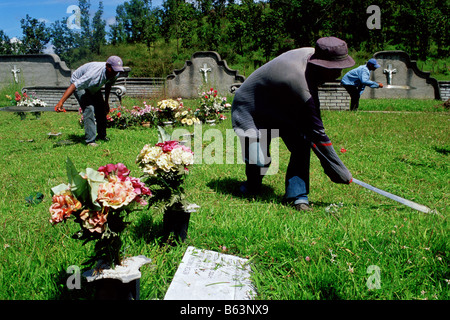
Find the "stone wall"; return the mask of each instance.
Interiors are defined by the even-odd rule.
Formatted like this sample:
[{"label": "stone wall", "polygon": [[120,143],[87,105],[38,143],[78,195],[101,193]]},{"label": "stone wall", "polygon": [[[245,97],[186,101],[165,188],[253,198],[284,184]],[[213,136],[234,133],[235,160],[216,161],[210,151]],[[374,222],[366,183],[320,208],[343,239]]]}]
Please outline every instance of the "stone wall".
[{"label": "stone wall", "polygon": [[350,97],[344,87],[340,86],[340,82],[330,82],[326,83],[319,87],[319,98],[321,106],[321,109],[328,110],[349,110],[350,102]]},{"label": "stone wall", "polygon": [[126,95],[132,97],[138,98],[157,97],[165,97],[165,78],[123,78],[117,80],[115,85],[120,85],[126,87]]},{"label": "stone wall", "polygon": [[[56,106],[59,101],[67,88],[65,87],[39,86],[29,87],[23,89],[22,92],[26,92],[28,95],[35,94],[38,98],[46,103],[50,107]],[[122,95],[122,89],[119,87],[113,87],[111,91],[110,96],[109,102],[111,106],[116,105],[120,105],[120,99]],[[64,104],[64,108],[69,111],[78,111],[79,105],[73,93],[66,101]],[[104,94],[104,87],[102,91]]]}]

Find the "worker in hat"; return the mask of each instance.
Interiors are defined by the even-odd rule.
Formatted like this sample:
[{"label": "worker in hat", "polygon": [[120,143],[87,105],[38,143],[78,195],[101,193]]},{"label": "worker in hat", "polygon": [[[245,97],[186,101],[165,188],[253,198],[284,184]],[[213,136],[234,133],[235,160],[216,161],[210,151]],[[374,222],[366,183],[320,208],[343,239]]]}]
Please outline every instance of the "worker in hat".
[{"label": "worker in hat", "polygon": [[372,58],[364,65],[362,65],[346,73],[342,79],[341,83],[349,94],[351,99],[350,106],[350,111],[356,111],[359,106],[359,101],[360,97],[364,90],[366,86],[373,88],[383,88],[383,84],[375,82],[370,80],[370,75],[372,71],[380,67],[376,60]]},{"label": "worker in hat", "polygon": [[269,151],[270,141],[277,136],[281,137],[291,154],[286,174],[284,199],[299,211],[311,211],[308,195],[309,191],[310,152],[311,148],[319,158],[325,172],[333,182],[347,184],[351,182],[352,176],[335,151],[329,138],[325,132],[320,112],[320,105],[318,95],[318,86],[325,82],[334,80],[340,76],[342,69],[352,67],[356,62],[349,56],[346,41],[333,37],[325,37],[317,40],[315,48],[298,48],[284,53],[267,63],[252,73],[237,90],[232,105],[232,125],[241,142],[247,180],[241,185],[240,190],[243,194],[259,194],[263,178],[271,162]]},{"label": "worker in hat", "polygon": [[[120,72],[124,71],[122,59],[117,56],[110,56],[106,62],[92,62],[84,64],[74,71],[70,80],[71,83],[55,107],[55,111],[59,112],[64,111],[63,106],[64,102],[73,94],[74,94],[82,110],[85,132],[85,140],[87,145],[95,147],[98,145],[95,140],[109,140],[106,135],[107,118],[106,117],[109,112],[109,97],[112,86],[118,78]],[[104,98],[100,89],[105,85],[105,95]]]}]

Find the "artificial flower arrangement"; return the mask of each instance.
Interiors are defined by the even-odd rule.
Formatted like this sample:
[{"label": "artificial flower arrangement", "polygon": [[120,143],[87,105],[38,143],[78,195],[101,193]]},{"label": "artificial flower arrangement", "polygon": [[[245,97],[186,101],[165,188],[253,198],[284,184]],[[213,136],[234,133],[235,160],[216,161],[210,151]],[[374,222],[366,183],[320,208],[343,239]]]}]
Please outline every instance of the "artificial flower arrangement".
[{"label": "artificial flower arrangement", "polygon": [[[25,91],[22,96],[21,94],[20,96],[19,92],[15,92],[15,96],[14,99],[16,103],[17,106],[32,107],[46,107],[47,105],[45,102],[37,98],[34,92],[31,94],[31,98]],[[17,112],[17,113],[23,120],[26,116],[25,112]],[[37,111],[38,112],[32,112],[37,118],[40,116],[41,112]],[[12,99],[9,95],[7,98],[11,99],[12,102]]]},{"label": "artificial flower arrangement", "polygon": [[36,107],[46,107],[47,105],[46,103],[39,99],[38,99],[34,93],[32,93],[32,97],[28,96],[26,92],[24,92],[22,97],[17,91],[15,94],[15,101],[17,102],[17,106]]},{"label": "artificial flower arrangement", "polygon": [[162,100],[157,103],[157,108],[155,109],[157,113],[157,117],[161,122],[168,121],[175,121],[175,114],[182,109],[183,109],[183,104],[180,97],[177,99],[166,99]]},{"label": "artificial flower arrangement", "polygon": [[196,112],[198,117],[201,121],[223,119],[220,113],[230,107],[230,103],[227,103],[227,98],[222,96],[218,95],[218,91],[211,87],[209,91],[205,91],[200,94],[200,108]]},{"label": "artificial flower arrangement", "polygon": [[[166,229],[167,220],[173,218],[173,215],[180,216],[188,214],[187,219],[189,221],[189,214],[195,211],[198,206],[187,201],[183,184],[185,177],[189,172],[189,168],[194,162],[194,153],[187,147],[174,140],[170,140],[170,136],[162,128],[158,126],[159,134],[159,141],[155,145],[149,144],[144,146],[136,158],[136,162],[142,170],[146,179],[146,183],[152,188],[153,193],[152,202],[156,207],[160,212],[164,213],[164,228]],[[187,230],[184,230],[184,235],[180,235],[183,241],[185,239]]]},{"label": "artificial flower arrangement", "polygon": [[125,228],[127,224],[126,219],[129,213],[148,204],[147,198],[152,195],[150,189],[138,178],[130,176],[130,170],[122,163],[100,166],[97,170],[88,167],[85,172],[78,172],[69,157],[66,162],[66,167],[68,179],[68,184],[61,184],[52,188],[52,204],[49,209],[51,216],[50,222],[54,225],[72,218],[81,228],[73,237],[79,239],[84,240],[84,244],[90,241],[95,241],[95,255],[86,263],[95,263],[98,259],[111,266],[119,265],[121,261],[120,252],[122,245],[120,234]]},{"label": "artificial flower arrangement", "polygon": [[138,124],[146,123],[153,124],[155,123],[156,119],[156,109],[150,105],[147,105],[146,101],[143,102],[144,106],[142,109],[142,107],[134,106],[132,110],[131,109],[131,114],[135,116],[138,120]]},{"label": "artificial flower arrangement", "polygon": [[198,117],[196,117],[192,109],[183,107],[183,108],[176,112],[175,114],[175,118],[176,122],[182,125],[189,126],[195,125],[196,124],[200,124],[201,122]]},{"label": "artificial flower arrangement", "polygon": [[141,114],[135,110],[139,107],[134,107],[133,109],[129,109],[123,106],[119,106],[111,109],[107,116],[107,126],[116,128],[120,129],[124,129],[141,123]]}]

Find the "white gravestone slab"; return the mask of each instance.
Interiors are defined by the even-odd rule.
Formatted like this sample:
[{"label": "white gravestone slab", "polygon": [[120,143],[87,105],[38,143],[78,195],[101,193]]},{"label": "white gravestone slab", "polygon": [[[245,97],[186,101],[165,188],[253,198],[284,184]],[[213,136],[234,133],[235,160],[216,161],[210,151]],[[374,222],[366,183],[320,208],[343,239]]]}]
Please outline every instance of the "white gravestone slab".
[{"label": "white gravestone slab", "polygon": [[236,256],[223,254],[214,251],[204,250],[189,246],[187,249],[180,265],[165,296],[164,300],[250,300],[254,298],[255,292],[250,279],[250,267],[247,260]]}]

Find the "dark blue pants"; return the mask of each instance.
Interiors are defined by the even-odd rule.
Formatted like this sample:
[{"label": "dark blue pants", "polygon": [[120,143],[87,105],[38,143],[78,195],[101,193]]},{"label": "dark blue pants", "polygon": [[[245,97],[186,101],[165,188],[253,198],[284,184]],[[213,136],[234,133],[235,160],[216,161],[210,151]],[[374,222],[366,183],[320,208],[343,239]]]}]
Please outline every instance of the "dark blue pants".
[{"label": "dark blue pants", "polygon": [[[285,180],[285,199],[296,204],[301,203],[308,203],[309,185],[310,156],[311,144],[303,134],[291,131],[281,131],[281,138],[291,153]],[[240,141],[243,143],[243,154],[246,165],[246,174],[247,178],[246,187],[252,190],[261,188],[263,178],[269,167],[271,162],[271,158],[269,153],[271,140],[273,137],[270,130],[260,130],[261,136],[259,139],[244,138]]]}]

